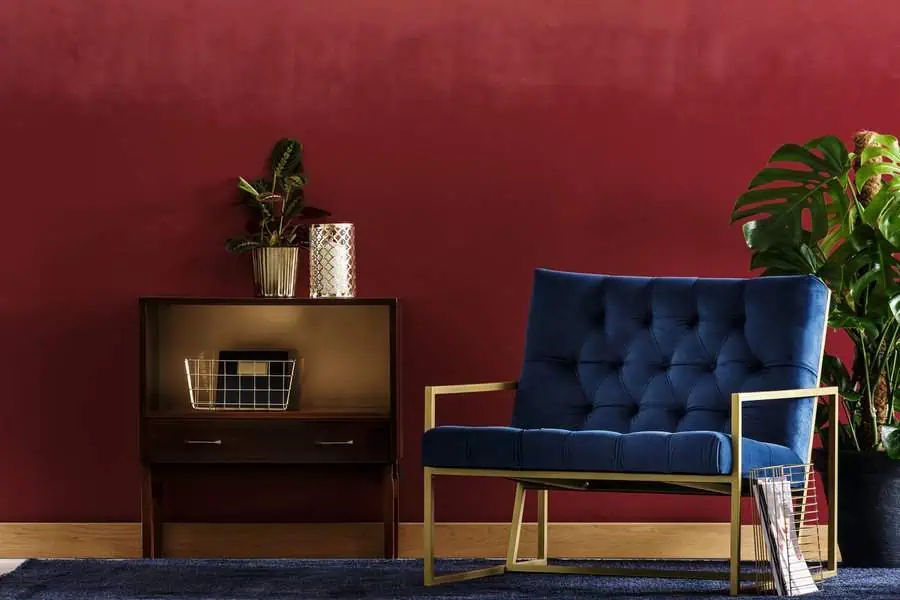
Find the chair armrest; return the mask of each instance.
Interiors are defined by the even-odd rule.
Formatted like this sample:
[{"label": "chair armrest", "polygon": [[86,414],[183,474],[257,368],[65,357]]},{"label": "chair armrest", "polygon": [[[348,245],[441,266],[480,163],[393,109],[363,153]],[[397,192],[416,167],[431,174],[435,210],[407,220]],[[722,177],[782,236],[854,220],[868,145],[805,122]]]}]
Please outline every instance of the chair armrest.
[{"label": "chair armrest", "polygon": [[838,387],[823,387],[799,389],[781,390],[753,392],[738,392],[733,395],[737,397],[736,401],[740,403],[750,401],[772,400],[785,399],[796,399],[810,397],[835,396],[839,393]]},{"label": "chair armrest", "polygon": [[[751,392],[737,392],[732,394],[731,401],[731,427],[734,456],[739,456],[740,444],[742,436],[742,406],[744,402],[757,401],[789,399],[830,396],[832,400],[829,404],[829,423],[838,424],[839,391],[837,387],[824,387],[795,389]],[[837,443],[837,427],[831,427],[829,438],[833,438],[830,446],[836,449]]]},{"label": "chair armrest", "polygon": [[489,392],[511,390],[517,389],[518,385],[518,381],[506,381],[500,382],[433,386],[426,386],[425,391],[425,407],[424,426],[425,432],[433,428],[435,424],[435,400],[438,395],[461,394],[483,392]]},{"label": "chair armrest", "polygon": [[[828,457],[831,468],[836,470],[838,435],[838,425],[839,391],[836,386],[824,387],[752,392],[738,392],[732,394],[731,407],[732,456],[737,468],[740,469],[742,430],[742,406],[744,402],[803,398],[814,397],[830,397],[828,422],[834,426],[829,427]],[[836,481],[836,474],[831,480]]]}]

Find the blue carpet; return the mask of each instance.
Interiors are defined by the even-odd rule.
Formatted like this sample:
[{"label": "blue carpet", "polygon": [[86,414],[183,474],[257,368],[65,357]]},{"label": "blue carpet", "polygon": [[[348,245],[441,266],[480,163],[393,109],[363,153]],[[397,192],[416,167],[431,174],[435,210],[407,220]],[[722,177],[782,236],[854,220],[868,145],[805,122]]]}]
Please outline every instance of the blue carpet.
[{"label": "blue carpet", "polygon": [[[425,588],[422,584],[422,562],[415,560],[215,560],[172,559],[152,561],[130,560],[92,560],[31,560],[0,580],[0,598],[22,600],[278,600],[361,599],[368,600],[444,598],[479,600],[507,600],[516,598],[565,600],[571,598],[727,598],[727,583],[714,581],[527,574],[509,574],[472,581]],[[875,599],[900,598],[900,570],[882,570],[842,569],[838,578],[826,581],[824,591],[810,598],[856,598]],[[492,564],[486,561],[438,560],[439,571],[475,568]],[[665,563],[671,568],[725,568],[724,563],[691,562],[683,565]]]}]

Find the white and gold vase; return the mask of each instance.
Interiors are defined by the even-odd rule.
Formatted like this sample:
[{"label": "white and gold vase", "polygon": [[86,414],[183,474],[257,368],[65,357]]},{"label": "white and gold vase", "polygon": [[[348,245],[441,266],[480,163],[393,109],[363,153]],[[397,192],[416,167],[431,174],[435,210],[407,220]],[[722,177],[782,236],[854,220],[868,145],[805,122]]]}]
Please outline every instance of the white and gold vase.
[{"label": "white and gold vase", "polygon": [[356,266],[354,225],[350,223],[329,223],[310,225],[310,298],[353,298],[356,293]]}]

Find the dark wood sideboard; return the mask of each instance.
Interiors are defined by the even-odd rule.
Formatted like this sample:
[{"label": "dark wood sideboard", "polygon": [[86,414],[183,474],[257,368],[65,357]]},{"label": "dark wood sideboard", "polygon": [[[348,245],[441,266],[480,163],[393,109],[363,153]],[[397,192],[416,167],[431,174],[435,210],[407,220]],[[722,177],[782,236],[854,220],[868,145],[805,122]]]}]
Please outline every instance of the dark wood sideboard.
[{"label": "dark wood sideboard", "polygon": [[[398,412],[398,303],[396,299],[290,299],[140,298],[140,452],[142,464],[142,544],[144,557],[162,557],[164,516],[160,504],[168,470],[188,468],[199,476],[207,469],[247,468],[256,465],[300,469],[313,466],[368,468],[380,470],[382,481],[381,509],[384,527],[384,557],[397,557],[398,506],[398,463],[401,449]],[[257,351],[261,349],[290,349],[295,363],[289,394],[282,394],[277,410],[233,409],[216,386],[228,388],[226,376],[216,369],[223,351]]]}]

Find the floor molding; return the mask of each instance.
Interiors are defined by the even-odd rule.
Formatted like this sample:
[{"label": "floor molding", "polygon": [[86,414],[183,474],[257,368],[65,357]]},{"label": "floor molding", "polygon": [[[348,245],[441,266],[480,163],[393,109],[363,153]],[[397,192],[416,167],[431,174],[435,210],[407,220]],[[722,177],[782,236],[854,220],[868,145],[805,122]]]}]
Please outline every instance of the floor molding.
[{"label": "floor molding", "polygon": [[[291,558],[378,557],[382,549],[381,523],[297,524],[235,524],[171,523],[164,527],[164,552],[171,557],[244,558],[278,557]],[[727,523],[556,523],[549,525],[550,556],[560,558],[581,558],[722,559],[728,556],[729,528]],[[140,556],[140,525],[136,523],[0,523],[0,558],[59,558],[66,557],[127,558]],[[443,523],[435,526],[437,556],[455,558],[498,558],[505,555],[508,523]],[[401,523],[399,530],[399,553],[402,558],[419,558],[422,551],[422,523]],[[524,524],[521,557],[533,556],[536,548],[536,525]],[[748,560],[753,557],[753,534],[751,526],[745,525],[742,531],[742,556]],[[824,552],[826,527],[819,527]]]}]

